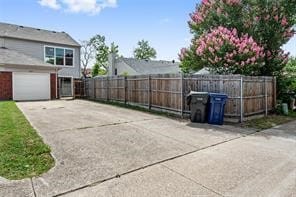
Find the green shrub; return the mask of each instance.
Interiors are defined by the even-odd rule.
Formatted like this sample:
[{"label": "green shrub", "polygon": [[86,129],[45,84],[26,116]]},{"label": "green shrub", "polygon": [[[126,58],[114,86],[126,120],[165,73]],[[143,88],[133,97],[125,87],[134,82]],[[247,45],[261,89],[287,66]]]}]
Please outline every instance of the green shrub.
[{"label": "green shrub", "polygon": [[289,103],[291,99],[296,98],[296,58],[290,58],[290,59],[286,66],[285,66],[283,74],[279,77],[278,78],[278,99],[282,100],[282,102],[287,103]]}]

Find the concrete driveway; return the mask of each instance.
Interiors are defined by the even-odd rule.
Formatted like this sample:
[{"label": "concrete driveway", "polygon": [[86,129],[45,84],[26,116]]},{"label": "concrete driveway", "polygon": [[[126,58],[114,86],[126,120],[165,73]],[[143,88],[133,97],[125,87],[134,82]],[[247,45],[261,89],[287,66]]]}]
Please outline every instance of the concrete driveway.
[{"label": "concrete driveway", "polygon": [[211,126],[178,121],[150,114],[82,100],[72,101],[24,102],[17,104],[40,134],[46,143],[51,146],[52,153],[56,161],[56,166],[48,172],[36,178],[19,181],[10,181],[0,180],[0,196],[162,196],[296,196],[296,122],[255,134],[249,131],[229,126]]}]

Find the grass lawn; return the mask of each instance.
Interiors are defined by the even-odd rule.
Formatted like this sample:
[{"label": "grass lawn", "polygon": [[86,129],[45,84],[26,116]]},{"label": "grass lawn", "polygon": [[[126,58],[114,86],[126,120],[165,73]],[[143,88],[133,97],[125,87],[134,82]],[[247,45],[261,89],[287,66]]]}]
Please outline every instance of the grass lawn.
[{"label": "grass lawn", "polygon": [[0,176],[8,179],[15,180],[21,179],[29,177],[33,177],[41,174],[47,171],[54,166],[54,160],[50,154],[50,148],[46,145],[45,145],[40,137],[32,127],[18,108],[14,102],[10,101],[6,102],[0,102]]},{"label": "grass lawn", "polygon": [[278,125],[286,123],[291,121],[296,120],[296,112],[294,112],[290,111],[288,116],[278,115],[271,115],[267,117],[260,118],[252,120],[247,121],[241,126],[248,128],[253,128],[259,131],[266,129],[268,129]]}]

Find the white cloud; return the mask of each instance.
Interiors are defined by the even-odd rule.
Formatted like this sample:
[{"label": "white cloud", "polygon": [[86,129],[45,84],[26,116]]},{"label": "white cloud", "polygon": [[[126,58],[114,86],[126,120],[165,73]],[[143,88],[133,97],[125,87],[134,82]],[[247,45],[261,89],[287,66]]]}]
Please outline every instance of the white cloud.
[{"label": "white cloud", "polygon": [[41,5],[49,7],[55,9],[62,7],[65,11],[75,13],[84,13],[91,14],[93,15],[98,13],[103,9],[109,7],[116,7],[117,5],[117,0],[40,0],[39,2]]},{"label": "white cloud", "polygon": [[117,0],[107,0],[108,7],[116,7],[117,5]]},{"label": "white cloud", "polygon": [[41,0],[37,2],[42,6],[48,7],[53,9],[57,10],[61,8],[60,4],[58,4],[57,0]]}]

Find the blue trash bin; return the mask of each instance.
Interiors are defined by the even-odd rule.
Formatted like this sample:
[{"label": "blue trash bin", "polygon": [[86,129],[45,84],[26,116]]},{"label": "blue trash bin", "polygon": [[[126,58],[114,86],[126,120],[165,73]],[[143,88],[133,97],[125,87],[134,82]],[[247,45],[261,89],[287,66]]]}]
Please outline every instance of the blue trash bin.
[{"label": "blue trash bin", "polygon": [[211,124],[222,125],[224,121],[224,110],[227,99],[228,98],[226,94],[210,93],[209,92],[209,96],[208,119],[208,123]]}]

